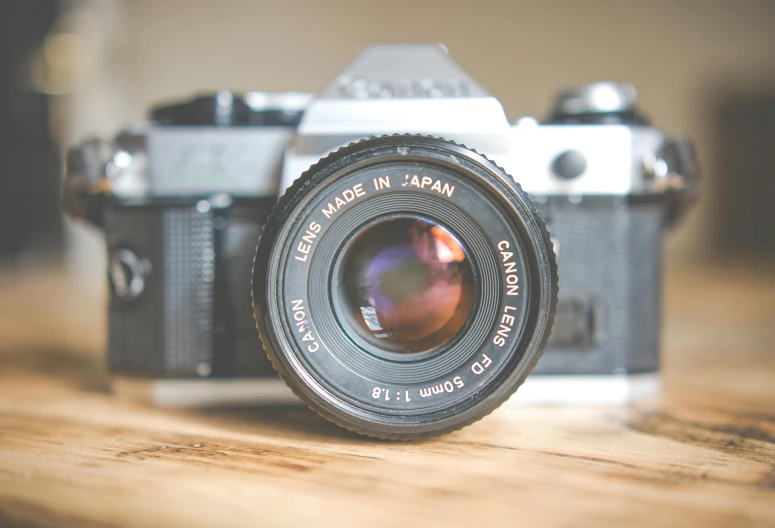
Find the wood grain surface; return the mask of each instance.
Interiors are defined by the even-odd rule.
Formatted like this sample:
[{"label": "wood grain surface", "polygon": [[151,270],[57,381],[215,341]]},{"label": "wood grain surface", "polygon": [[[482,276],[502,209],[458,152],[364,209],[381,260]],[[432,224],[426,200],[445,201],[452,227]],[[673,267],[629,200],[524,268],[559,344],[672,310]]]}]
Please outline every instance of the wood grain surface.
[{"label": "wood grain surface", "polygon": [[112,397],[102,363],[104,312],[103,302],[84,293],[63,272],[52,270],[5,271],[0,277],[0,526],[446,526],[661,526],[775,526],[775,272],[761,265],[736,263],[699,269],[671,270],[667,280],[664,346],[664,393],[658,400],[627,407],[505,407],[473,426],[441,438],[415,443],[393,443],[359,438],[329,424],[302,408],[178,411],[153,409]]}]

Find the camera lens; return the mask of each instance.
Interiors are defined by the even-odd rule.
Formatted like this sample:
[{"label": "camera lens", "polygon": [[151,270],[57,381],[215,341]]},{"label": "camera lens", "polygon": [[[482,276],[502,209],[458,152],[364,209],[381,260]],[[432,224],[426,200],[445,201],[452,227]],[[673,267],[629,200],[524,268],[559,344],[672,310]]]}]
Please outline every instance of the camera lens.
[{"label": "camera lens", "polygon": [[415,136],[386,136],[357,142],[332,153],[311,167],[288,189],[271,214],[258,245],[253,274],[254,313],[265,350],[282,378],[304,402],[324,417],[355,432],[387,439],[411,439],[449,432],[482,418],[511,396],[534,367],[546,343],[553,322],[557,291],[556,265],[547,231],[533,203],[509,175],[489,160],[466,147],[438,138]]},{"label": "camera lens", "polygon": [[473,269],[462,243],[446,228],[428,219],[419,217],[399,217],[377,220],[360,230],[342,252],[341,264],[338,268],[334,305],[340,322],[345,325],[378,350],[400,354],[415,354],[429,351],[446,343],[461,330],[472,312],[474,293]]}]

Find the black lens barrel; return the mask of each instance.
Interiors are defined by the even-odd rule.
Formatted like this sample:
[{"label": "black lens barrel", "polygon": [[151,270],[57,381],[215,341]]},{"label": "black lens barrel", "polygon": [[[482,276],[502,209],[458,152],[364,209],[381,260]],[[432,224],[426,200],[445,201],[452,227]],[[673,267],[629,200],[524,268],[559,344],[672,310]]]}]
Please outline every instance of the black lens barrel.
[{"label": "black lens barrel", "polygon": [[[438,138],[408,135],[373,138],[349,145],[329,155],[307,170],[282,197],[267,222],[257,250],[253,281],[254,310],[263,344],[275,368],[295,393],[319,414],[352,431],[381,438],[406,440],[450,432],[482,418],[511,396],[534,367],[547,340],[553,320],[557,293],[556,263],[546,228],[530,198],[506,172],[484,157],[463,146]],[[381,324],[394,325],[410,337],[434,337],[404,355],[382,341],[362,338],[365,326],[379,335]],[[365,242],[363,270],[348,257],[360,233],[373,238]],[[455,316],[458,302],[465,321],[455,321],[447,333],[433,334]],[[450,263],[464,251],[468,269]],[[409,229],[408,234],[380,233],[379,225],[389,229]],[[429,326],[425,333],[415,323]],[[351,315],[361,310],[362,320]],[[395,298],[384,301],[386,291]]]}]

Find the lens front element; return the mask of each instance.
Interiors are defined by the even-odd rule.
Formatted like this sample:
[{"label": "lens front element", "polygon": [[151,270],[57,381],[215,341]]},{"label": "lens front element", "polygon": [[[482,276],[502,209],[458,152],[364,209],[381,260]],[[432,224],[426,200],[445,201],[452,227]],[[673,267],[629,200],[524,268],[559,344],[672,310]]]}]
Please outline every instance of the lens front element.
[{"label": "lens front element", "polygon": [[359,232],[342,252],[342,261],[338,271],[339,319],[366,341],[378,349],[400,354],[423,353],[445,344],[459,332],[468,318],[473,306],[474,292],[473,272],[470,261],[461,243],[449,230],[427,219],[399,217],[373,222]]}]

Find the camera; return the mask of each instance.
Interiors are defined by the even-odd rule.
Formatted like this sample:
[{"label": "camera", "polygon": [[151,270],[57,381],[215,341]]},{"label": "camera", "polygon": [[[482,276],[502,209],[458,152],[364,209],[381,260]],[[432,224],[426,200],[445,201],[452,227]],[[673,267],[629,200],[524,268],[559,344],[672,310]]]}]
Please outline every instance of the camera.
[{"label": "camera", "polygon": [[[662,232],[696,196],[697,172],[690,144],[651,127],[635,105],[635,91],[630,85],[599,83],[561,94],[546,124],[526,117],[510,125],[500,103],[451,59],[443,46],[428,44],[387,44],[368,47],[314,98],[298,94],[222,94],[153,110],[150,127],[120,133],[106,156],[99,142],[86,143],[69,155],[65,208],[106,228],[111,288],[109,366],[123,377],[152,377],[179,401],[261,397],[259,386],[252,392],[234,390],[236,378],[272,384],[268,360],[295,394],[323,417],[356,432],[388,439],[410,439],[452,431],[478,420],[506,401],[535,369],[516,398],[523,401],[587,401],[602,393],[606,401],[626,401],[637,384],[653,389],[658,358]],[[262,398],[283,390],[267,385]],[[207,388],[213,379],[229,382]],[[181,381],[191,383],[181,397]]]},{"label": "camera", "polygon": [[159,404],[200,405],[293,399],[261,351],[250,302],[250,282],[253,253],[264,221],[276,200],[282,158],[310,96],[302,93],[249,93],[243,96],[226,91],[152,108],[148,124],[127,127],[110,141],[91,140],[69,151],[63,193],[64,209],[72,216],[85,219],[104,230],[107,248],[109,299],[107,362],[115,392]]}]

